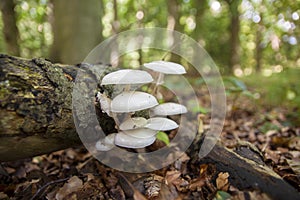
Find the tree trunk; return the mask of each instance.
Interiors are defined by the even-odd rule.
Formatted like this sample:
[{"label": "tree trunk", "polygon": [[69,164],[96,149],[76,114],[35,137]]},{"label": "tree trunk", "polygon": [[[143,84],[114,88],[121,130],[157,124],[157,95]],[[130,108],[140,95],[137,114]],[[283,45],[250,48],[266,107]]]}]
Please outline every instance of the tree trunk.
[{"label": "tree trunk", "polygon": [[202,35],[203,31],[202,28],[203,22],[203,18],[205,11],[206,10],[208,5],[207,4],[207,0],[198,0],[191,3],[195,4],[192,6],[197,10],[195,15],[195,19],[196,25],[195,29],[192,33],[192,36],[198,43],[202,38],[203,40]]},{"label": "tree trunk", "polygon": [[[170,30],[176,31],[180,31],[181,29],[180,22],[179,24],[180,15],[179,10],[180,6],[177,0],[169,0],[167,1],[168,15],[168,19],[167,28]],[[172,34],[168,36],[169,43],[170,41],[172,44],[173,45],[171,50],[178,52],[180,52],[180,47],[177,43],[176,41],[181,39],[179,38],[177,38],[179,34]],[[171,52],[171,56],[170,61],[174,62],[179,63],[181,62],[181,58],[179,55],[172,53]],[[175,36],[177,35],[177,37]]]},{"label": "tree trunk", "polygon": [[20,56],[20,51],[18,43],[19,39],[19,32],[16,23],[16,18],[14,10],[15,6],[15,4],[13,0],[1,0],[0,2],[0,6],[2,14],[2,18],[4,26],[3,31],[4,36],[5,40],[6,48],[7,53],[12,55],[19,56]]},{"label": "tree trunk", "polygon": [[256,65],[256,69],[255,67],[256,72],[260,72],[262,68],[262,60],[263,48],[261,42],[262,44],[262,33],[263,27],[261,23],[259,23],[258,25],[257,23],[256,38],[256,51],[255,55]]},{"label": "tree trunk", "polygon": [[[74,82],[78,68],[77,66],[69,66],[55,65],[43,59],[37,59],[27,60],[4,55],[0,55],[0,161],[6,161],[19,159],[47,153],[81,144],[80,140],[75,129],[71,106],[72,106],[72,94]],[[96,134],[96,130],[91,130],[91,134]],[[105,117],[101,119],[108,121]]]},{"label": "tree trunk", "polygon": [[[197,10],[195,16],[195,21],[196,25],[195,29],[192,33],[192,38],[195,39],[201,46],[201,40],[203,40],[203,35],[202,37],[203,32],[202,28],[203,24],[203,18],[206,8],[207,10],[208,3],[207,5],[207,0],[198,0],[196,1],[192,1],[193,5],[194,3],[193,7]],[[193,76],[194,77],[199,76],[199,72],[193,67],[189,67],[188,71],[187,72],[189,76]],[[194,62],[197,62],[197,60],[201,60],[201,58],[198,58],[204,56],[198,53],[200,52],[193,52],[193,58]]]},{"label": "tree trunk", "polygon": [[239,35],[240,23],[239,16],[240,14],[238,8],[240,4],[240,0],[227,0],[228,3],[231,16],[230,31],[230,48],[229,67],[228,72],[231,73],[233,72],[234,68],[240,66],[240,59],[239,50],[240,46]]},{"label": "tree trunk", "polygon": [[52,47],[50,56],[51,60],[55,62],[66,63],[72,63],[74,64],[82,62],[83,60],[91,50],[103,40],[102,35],[102,27],[101,23],[102,11],[102,5],[100,0],[91,0],[87,2],[80,0],[52,0],[54,9],[54,20],[52,24],[54,36],[54,42]]}]

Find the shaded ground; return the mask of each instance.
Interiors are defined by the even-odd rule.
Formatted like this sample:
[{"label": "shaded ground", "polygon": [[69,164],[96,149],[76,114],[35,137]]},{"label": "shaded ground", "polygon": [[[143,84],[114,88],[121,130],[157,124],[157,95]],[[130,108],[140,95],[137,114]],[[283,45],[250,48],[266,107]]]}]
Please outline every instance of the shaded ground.
[{"label": "shaded ground", "polygon": [[[226,172],[217,172],[215,166],[211,164],[192,165],[190,155],[186,154],[173,164],[163,169],[151,173],[139,174],[131,174],[119,172],[103,165],[96,160],[83,148],[77,148],[60,151],[30,159],[2,164],[0,187],[0,199],[126,199],[232,199],[270,199],[267,195],[260,192],[254,187],[246,191],[241,191],[231,185],[230,180],[233,175]],[[255,107],[244,106],[242,98],[228,114],[221,138],[222,143],[229,148],[234,148],[238,143],[243,142],[251,143],[254,149],[261,153],[264,162],[293,187],[300,191],[300,127],[291,126],[290,121],[287,117],[289,112],[283,109],[263,110],[258,111]],[[209,130],[209,116],[204,116],[202,130]],[[157,141],[154,145],[162,145]]]}]

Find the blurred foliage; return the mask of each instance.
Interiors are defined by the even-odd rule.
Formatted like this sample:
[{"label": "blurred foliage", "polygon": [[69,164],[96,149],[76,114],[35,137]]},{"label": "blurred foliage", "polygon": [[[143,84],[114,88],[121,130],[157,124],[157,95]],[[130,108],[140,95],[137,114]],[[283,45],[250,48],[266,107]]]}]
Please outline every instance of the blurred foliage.
[{"label": "blurred foliage", "polygon": [[52,34],[50,22],[51,8],[48,0],[29,0],[25,1],[21,0],[16,0],[16,6],[15,10],[17,19],[17,25],[20,32],[21,41],[20,45],[21,51],[21,56],[30,58],[33,57],[48,57],[49,48],[52,43]]},{"label": "blurred foliage", "polygon": [[291,107],[295,107],[300,105],[300,89],[299,85],[300,69],[287,68],[280,73],[275,73],[267,77],[261,74],[257,74],[245,77],[244,76],[242,80],[249,86],[252,91],[256,92],[260,95],[258,96],[260,104],[266,107],[274,107],[279,105]]},{"label": "blurred foliage", "polygon": [[[280,105],[296,107],[300,105],[300,89],[298,82],[300,63],[300,0],[241,0],[239,5],[240,21],[239,37],[240,45],[240,65],[234,69],[234,75],[241,78],[251,87],[250,91],[257,89],[256,97],[260,94],[259,100],[263,105],[276,106]],[[227,67],[230,54],[230,9],[226,0],[199,0],[199,2],[190,0],[165,1],[161,0],[146,1],[122,0],[103,0],[104,15],[102,21],[104,27],[102,33],[105,38],[122,31],[140,27],[168,27],[170,14],[167,7],[173,2],[177,2],[178,26],[179,31],[192,37],[200,43],[212,57],[221,70]],[[50,23],[53,19],[53,7],[50,0],[14,0],[16,4],[15,10],[21,39],[20,45],[22,57],[48,57],[50,47],[53,41],[53,36]],[[123,61],[124,65],[137,67],[142,62],[156,58],[161,58],[161,51],[143,51],[129,53]],[[228,93],[238,93],[253,96],[241,81],[234,77],[225,78]],[[0,51],[5,53],[5,46],[2,32],[4,24],[0,20]],[[260,73],[254,72],[259,69]],[[260,63],[260,69],[257,68]]]}]

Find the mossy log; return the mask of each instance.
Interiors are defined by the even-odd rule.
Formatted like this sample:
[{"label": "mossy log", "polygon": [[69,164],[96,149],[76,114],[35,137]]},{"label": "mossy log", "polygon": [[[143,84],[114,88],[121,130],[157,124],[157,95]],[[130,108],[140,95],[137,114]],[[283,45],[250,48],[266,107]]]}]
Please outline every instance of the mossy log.
[{"label": "mossy log", "polygon": [[80,140],[76,131],[72,114],[72,94],[74,83],[79,66],[53,64],[45,59],[34,59],[30,60],[3,55],[0,55],[0,161],[7,161],[25,158],[47,153],[81,144]]}]

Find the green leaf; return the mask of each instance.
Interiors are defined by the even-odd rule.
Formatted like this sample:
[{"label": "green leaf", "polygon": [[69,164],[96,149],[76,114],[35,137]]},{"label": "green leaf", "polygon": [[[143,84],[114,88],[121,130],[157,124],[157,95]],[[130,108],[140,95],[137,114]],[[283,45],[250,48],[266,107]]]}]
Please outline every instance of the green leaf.
[{"label": "green leaf", "polygon": [[228,193],[223,191],[217,191],[216,195],[214,199],[215,200],[226,200],[230,198],[232,196]]},{"label": "green leaf", "polygon": [[165,132],[159,131],[156,136],[157,139],[163,142],[167,145],[171,144],[170,143],[170,141],[167,134]]}]

